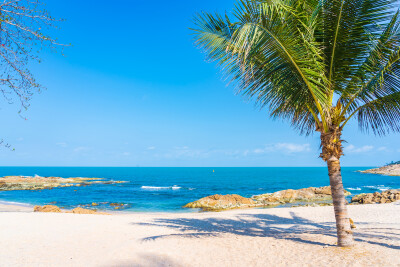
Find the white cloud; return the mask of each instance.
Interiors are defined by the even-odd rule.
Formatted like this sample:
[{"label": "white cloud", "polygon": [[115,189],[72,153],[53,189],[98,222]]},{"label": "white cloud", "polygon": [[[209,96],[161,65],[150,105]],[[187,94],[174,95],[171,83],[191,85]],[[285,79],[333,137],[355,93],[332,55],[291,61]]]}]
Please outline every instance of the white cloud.
[{"label": "white cloud", "polygon": [[175,150],[187,150],[190,148],[187,146],[184,146],[180,147],[174,147]]},{"label": "white cloud", "polygon": [[164,153],[158,153],[154,154],[154,157],[161,158],[165,158],[172,159],[170,158],[193,159],[201,159],[213,157],[229,157],[237,159],[241,157],[261,156],[265,154],[281,153],[286,154],[302,153],[306,152],[311,151],[311,147],[309,143],[304,144],[286,143],[277,143],[273,144],[267,145],[262,148],[250,149],[193,149],[187,146],[175,147],[169,150]]},{"label": "white cloud", "polygon": [[63,147],[67,147],[67,143],[63,142],[59,142],[55,144],[58,146]]},{"label": "white cloud", "polygon": [[122,155],[125,156],[129,156],[132,154],[129,152],[123,152]]},{"label": "white cloud", "polygon": [[376,150],[383,152],[381,151],[386,152],[390,152],[390,151],[387,147],[383,146],[381,147],[380,147]]},{"label": "white cloud", "polygon": [[18,140],[16,141],[20,141],[19,142],[24,140],[24,138],[20,137],[16,139]]},{"label": "white cloud", "polygon": [[242,152],[241,150],[223,150],[213,149],[215,150],[210,150],[206,152],[208,155],[217,154],[222,154],[223,156],[227,156],[236,158],[242,155],[246,156],[246,151]]},{"label": "white cloud", "polygon": [[289,154],[296,153],[307,152],[311,150],[310,145],[311,144],[304,144],[284,143],[278,143],[274,144],[268,145],[263,148],[258,148],[253,150],[252,153],[257,154],[261,154],[277,152],[281,152]]},{"label": "white cloud", "polygon": [[351,144],[344,148],[344,151],[347,153],[363,153],[372,151],[374,148],[374,146],[367,145],[360,147],[355,147],[355,146]]},{"label": "white cloud", "polygon": [[253,152],[256,154],[261,154],[265,152],[265,150],[258,148],[259,149],[255,149]]},{"label": "white cloud", "polygon": [[155,150],[157,148],[154,146],[149,146],[151,147],[147,147],[147,150]]},{"label": "white cloud", "polygon": [[73,148],[75,149],[72,151],[77,152],[82,152],[90,150],[90,148],[82,146],[80,147]]},{"label": "white cloud", "polygon": [[292,153],[307,152],[311,150],[310,148],[310,144],[301,144],[283,143],[279,143],[275,145],[276,149],[279,150],[283,151],[287,153]]}]

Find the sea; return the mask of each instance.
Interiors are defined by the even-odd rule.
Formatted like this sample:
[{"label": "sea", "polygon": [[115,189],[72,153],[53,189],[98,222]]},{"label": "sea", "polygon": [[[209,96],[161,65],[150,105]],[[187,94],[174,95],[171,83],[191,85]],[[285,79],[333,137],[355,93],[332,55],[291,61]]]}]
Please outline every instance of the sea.
[{"label": "sea", "polygon": [[[134,212],[192,212],[196,210],[181,208],[187,203],[209,195],[218,194],[238,194],[246,197],[288,189],[297,189],[309,187],[317,187],[329,185],[329,180],[327,168],[321,167],[201,167],[165,167],[26,167],[0,167],[0,177],[11,175],[72,177],[94,177],[117,181],[126,181],[126,183],[114,184],[96,184],[87,186],[58,188],[33,191],[0,191],[0,203],[16,203],[24,205],[35,205],[54,204],[63,208],[88,207],[103,210],[114,210]],[[352,195],[400,188],[400,177],[360,173],[359,170],[370,169],[366,167],[342,167],[342,173],[344,186]]]}]

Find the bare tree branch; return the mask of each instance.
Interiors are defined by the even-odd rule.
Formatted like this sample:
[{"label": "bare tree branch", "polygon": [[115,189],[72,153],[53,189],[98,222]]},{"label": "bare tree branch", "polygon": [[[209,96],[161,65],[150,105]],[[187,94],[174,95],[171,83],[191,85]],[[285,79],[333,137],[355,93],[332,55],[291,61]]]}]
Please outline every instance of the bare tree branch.
[{"label": "bare tree branch", "polygon": [[58,43],[56,39],[50,37],[43,33],[55,27],[57,23],[61,21],[50,16],[48,12],[43,8],[43,4],[38,0],[0,0],[0,91],[3,95],[8,103],[14,103],[17,99],[21,105],[21,111],[29,107],[29,102],[33,94],[45,88],[37,82],[27,66],[32,61],[40,62],[38,55],[41,49],[45,47],[49,48],[53,50],[63,45]]}]

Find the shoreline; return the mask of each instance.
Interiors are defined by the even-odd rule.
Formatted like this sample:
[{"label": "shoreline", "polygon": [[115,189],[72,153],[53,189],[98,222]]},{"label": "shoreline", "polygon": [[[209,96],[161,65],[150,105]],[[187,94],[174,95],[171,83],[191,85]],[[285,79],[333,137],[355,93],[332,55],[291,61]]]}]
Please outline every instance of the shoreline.
[{"label": "shoreline", "polygon": [[[224,214],[246,212],[254,211],[277,210],[288,210],[305,208],[309,209],[318,208],[329,208],[333,209],[333,205],[327,206],[299,205],[300,206],[295,206],[257,207],[239,208],[222,210],[218,211],[203,211],[200,209],[189,209],[181,211],[182,212],[176,211],[141,211],[121,210],[117,211],[113,210],[97,210],[100,212],[105,212],[109,214],[75,214],[78,215],[103,215],[107,216],[112,215],[139,215],[160,216],[175,215],[175,216],[199,214]],[[24,203],[8,201],[4,201],[0,200],[0,213],[4,212],[17,213],[57,214],[72,214],[67,212],[58,213],[54,212],[34,212],[34,205],[28,203]],[[390,203],[385,203],[379,204],[375,203],[371,204],[357,204],[347,205],[347,207],[360,206],[378,206],[376,207],[391,205],[398,207],[400,213],[400,200]],[[61,209],[64,211],[68,211],[69,210]]]},{"label": "shoreline", "polygon": [[[149,211],[147,212],[143,211],[121,210],[117,210],[119,211],[113,210],[99,209],[98,212],[103,212],[110,213],[106,215],[131,215],[135,214],[142,215],[152,215],[150,214],[156,215],[179,214],[205,213],[200,211],[190,210],[183,210],[182,212],[172,211],[171,212],[165,211]],[[17,202],[0,200],[0,212],[21,212],[34,213],[34,206],[33,204]],[[69,211],[69,209],[61,209],[64,211]],[[93,214],[96,215],[105,215],[103,214]],[[41,212],[35,212],[36,213],[43,213]],[[62,214],[67,214],[65,213],[59,213]]]},{"label": "shoreline", "polygon": [[28,203],[22,203],[18,202],[6,201],[1,200],[0,203],[0,212],[33,212],[33,208],[35,206]]}]

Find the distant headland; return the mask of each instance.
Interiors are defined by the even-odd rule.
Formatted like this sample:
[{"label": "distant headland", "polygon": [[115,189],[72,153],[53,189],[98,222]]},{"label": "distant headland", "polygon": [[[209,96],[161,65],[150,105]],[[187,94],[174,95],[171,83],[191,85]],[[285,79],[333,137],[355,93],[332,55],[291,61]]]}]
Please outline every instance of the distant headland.
[{"label": "distant headland", "polygon": [[360,171],[363,173],[379,174],[383,175],[396,176],[400,176],[400,162],[395,162],[379,168],[369,169],[370,170]]}]

